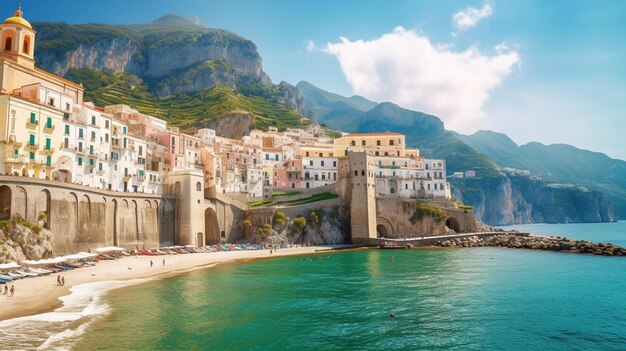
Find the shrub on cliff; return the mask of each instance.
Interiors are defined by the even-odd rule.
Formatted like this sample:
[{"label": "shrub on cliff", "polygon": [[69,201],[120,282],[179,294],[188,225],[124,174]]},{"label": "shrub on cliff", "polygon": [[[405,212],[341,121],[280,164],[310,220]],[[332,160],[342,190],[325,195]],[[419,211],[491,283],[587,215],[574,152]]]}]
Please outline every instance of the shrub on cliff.
[{"label": "shrub on cliff", "polygon": [[277,211],[274,215],[273,220],[274,226],[279,227],[284,225],[286,220],[286,216],[285,212],[281,211]]},{"label": "shrub on cliff", "polygon": [[432,217],[437,221],[442,221],[446,219],[446,217],[443,213],[440,208],[435,207],[420,203],[419,203],[413,214],[411,218],[409,219],[412,224],[415,224],[418,220],[422,220],[426,216]]}]

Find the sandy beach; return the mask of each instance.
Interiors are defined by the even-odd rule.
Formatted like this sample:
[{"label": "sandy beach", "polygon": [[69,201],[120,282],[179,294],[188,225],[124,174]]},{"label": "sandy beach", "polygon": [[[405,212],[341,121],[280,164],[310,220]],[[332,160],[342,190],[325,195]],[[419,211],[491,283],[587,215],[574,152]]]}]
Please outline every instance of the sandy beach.
[{"label": "sandy beach", "polygon": [[[131,256],[109,261],[99,261],[96,266],[77,269],[60,273],[65,279],[65,286],[56,286],[57,274],[23,279],[14,282],[15,290],[15,296],[0,295],[0,321],[9,319],[52,311],[62,306],[60,297],[70,294],[70,288],[76,285],[88,283],[108,281],[121,281],[144,278],[149,279],[160,279],[195,270],[210,267],[222,263],[246,260],[296,255],[311,254],[321,250],[332,250],[330,246],[303,247],[280,249],[270,254],[269,250],[236,251],[155,256]],[[153,267],[150,267],[150,261],[154,261]],[[161,262],[165,259],[165,265]]]}]

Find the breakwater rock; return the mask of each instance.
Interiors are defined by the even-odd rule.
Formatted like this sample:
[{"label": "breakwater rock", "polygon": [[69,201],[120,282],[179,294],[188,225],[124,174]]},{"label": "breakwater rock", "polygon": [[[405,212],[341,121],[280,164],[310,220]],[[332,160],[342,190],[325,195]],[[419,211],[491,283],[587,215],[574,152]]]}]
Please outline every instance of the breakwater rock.
[{"label": "breakwater rock", "polygon": [[582,240],[574,240],[563,237],[548,237],[531,235],[526,233],[507,233],[487,236],[474,236],[462,237],[444,240],[436,243],[436,246],[447,247],[503,247],[525,249],[568,252],[573,253],[582,253],[611,256],[626,256],[626,249],[609,243],[595,243]]}]

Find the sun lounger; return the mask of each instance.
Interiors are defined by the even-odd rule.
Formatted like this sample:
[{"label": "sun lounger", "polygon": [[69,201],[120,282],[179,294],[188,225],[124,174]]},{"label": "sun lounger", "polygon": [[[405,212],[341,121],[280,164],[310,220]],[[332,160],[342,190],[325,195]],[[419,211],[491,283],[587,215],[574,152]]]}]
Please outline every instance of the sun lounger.
[{"label": "sun lounger", "polygon": [[28,276],[15,272],[8,272],[7,274],[15,279],[21,279],[26,277]]},{"label": "sun lounger", "polygon": [[14,280],[14,278],[8,275],[4,274],[0,274],[0,279],[4,280],[9,281],[9,282]]},{"label": "sun lounger", "polygon": [[39,274],[31,272],[29,272],[22,270],[16,270],[15,272],[19,274],[22,274],[28,277],[34,277],[39,276]]}]

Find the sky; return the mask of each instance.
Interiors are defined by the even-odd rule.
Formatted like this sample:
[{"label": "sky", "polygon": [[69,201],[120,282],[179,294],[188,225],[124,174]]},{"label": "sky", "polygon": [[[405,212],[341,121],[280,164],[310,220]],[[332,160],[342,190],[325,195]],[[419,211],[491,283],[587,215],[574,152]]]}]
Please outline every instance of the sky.
[{"label": "sky", "polygon": [[[505,133],[520,145],[534,140],[545,144],[566,143],[626,160],[626,1],[548,1],[542,0],[496,1],[473,1],[363,0],[355,1],[307,0],[289,1],[267,0],[191,0],[167,1],[163,0],[129,1],[23,0],[22,5],[26,20],[33,21],[122,24],[147,23],[167,13],[199,18],[207,27],[227,29],[253,41],[263,58],[264,69],[275,83],[285,80],[293,85],[304,79],[323,89],[347,96],[357,94],[378,102],[391,101],[403,107],[436,115],[444,121],[447,128],[466,134],[482,129]],[[15,6],[4,0],[0,8],[9,17]]]}]

